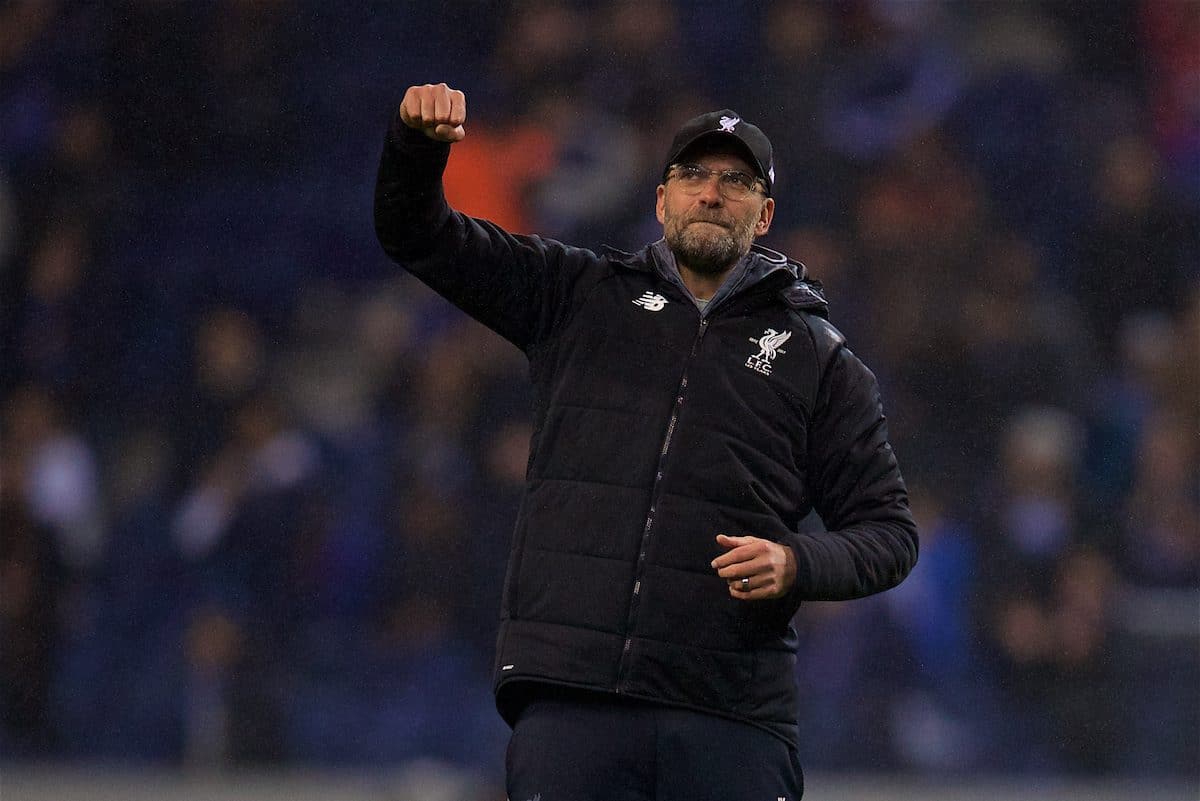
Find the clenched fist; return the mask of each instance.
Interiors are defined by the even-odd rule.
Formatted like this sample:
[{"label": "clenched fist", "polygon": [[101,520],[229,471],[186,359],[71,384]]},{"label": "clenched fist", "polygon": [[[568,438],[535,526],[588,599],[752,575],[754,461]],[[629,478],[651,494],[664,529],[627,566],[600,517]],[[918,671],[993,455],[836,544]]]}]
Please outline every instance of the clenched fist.
[{"label": "clenched fist", "polygon": [[401,120],[410,128],[421,130],[432,139],[451,143],[461,141],[466,135],[463,125],[466,118],[466,105],[464,92],[449,88],[445,83],[411,86],[406,92],[399,109]]}]

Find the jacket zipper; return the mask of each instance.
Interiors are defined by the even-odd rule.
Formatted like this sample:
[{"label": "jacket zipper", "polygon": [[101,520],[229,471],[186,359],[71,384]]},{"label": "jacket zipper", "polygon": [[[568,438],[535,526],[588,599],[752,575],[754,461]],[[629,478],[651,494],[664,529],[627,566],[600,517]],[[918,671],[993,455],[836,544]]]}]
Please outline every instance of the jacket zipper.
[{"label": "jacket zipper", "polygon": [[686,361],[660,451],[655,478],[652,488],[650,507],[644,524],[627,619],[626,634],[618,667],[615,692],[625,692],[632,645],[632,633],[636,618],[642,581],[650,538],[653,532],[654,518],[659,497],[666,459],[685,397],[688,381],[687,374],[692,360],[695,356],[703,339],[709,323],[708,317],[702,317],[696,337]]}]

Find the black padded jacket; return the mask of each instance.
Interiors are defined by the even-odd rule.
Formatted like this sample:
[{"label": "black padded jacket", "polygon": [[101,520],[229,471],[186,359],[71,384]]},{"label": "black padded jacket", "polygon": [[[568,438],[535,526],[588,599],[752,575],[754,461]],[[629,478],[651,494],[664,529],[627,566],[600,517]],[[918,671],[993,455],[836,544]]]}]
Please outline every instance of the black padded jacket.
[{"label": "black padded jacket", "polygon": [[[404,126],[396,118],[388,132],[375,189],[375,222],[378,238],[390,257],[461,309],[524,350],[534,388],[533,433],[524,499],[518,514],[502,605],[495,678],[498,708],[511,724],[530,690],[549,685],[612,693],[710,712],[758,725],[793,743],[796,738],[795,634],[790,622],[802,601],[856,599],[888,589],[903,580],[917,559],[918,537],[887,432],[876,380],[825,318],[826,302],[800,264],[756,246],[735,288],[700,312],[656,255],[662,244],[631,254],[612,251],[599,254],[540,237],[515,235],[449,208],[440,181],[450,148]],[[766,537],[793,548],[798,572],[791,592],[781,599],[752,602],[734,600],[709,563],[721,553],[717,533]],[[814,507],[828,531],[799,534],[797,525]]]}]

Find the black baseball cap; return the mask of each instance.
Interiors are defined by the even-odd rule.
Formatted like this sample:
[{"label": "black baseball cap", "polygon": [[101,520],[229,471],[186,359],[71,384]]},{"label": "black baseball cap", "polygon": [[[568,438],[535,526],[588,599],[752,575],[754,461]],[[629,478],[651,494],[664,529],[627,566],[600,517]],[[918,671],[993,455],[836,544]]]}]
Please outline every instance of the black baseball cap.
[{"label": "black baseball cap", "polygon": [[774,174],[772,146],[765,134],[756,126],[743,120],[740,115],[728,108],[700,115],[686,122],[674,136],[663,173],[664,179],[670,166],[676,163],[685,150],[708,138],[730,144],[741,151],[766,185],[766,193],[769,197],[773,192]]}]

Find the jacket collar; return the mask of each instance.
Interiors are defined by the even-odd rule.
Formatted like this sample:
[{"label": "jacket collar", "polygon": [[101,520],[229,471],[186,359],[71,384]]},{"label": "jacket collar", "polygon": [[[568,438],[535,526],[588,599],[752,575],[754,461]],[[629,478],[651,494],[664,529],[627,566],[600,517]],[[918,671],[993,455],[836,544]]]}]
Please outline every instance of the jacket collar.
[{"label": "jacket collar", "polygon": [[[783,302],[794,309],[828,317],[828,304],[819,281],[808,276],[807,268],[802,262],[790,258],[784,254],[754,243],[750,251],[736,269],[741,275],[732,275],[731,294],[738,294],[767,285],[778,286],[778,294]],[[656,251],[667,247],[663,239],[646,246],[635,254],[606,246],[601,251],[608,259],[629,269],[644,272],[658,272],[666,281],[681,281],[676,274],[673,280],[661,258],[655,255]]]}]

